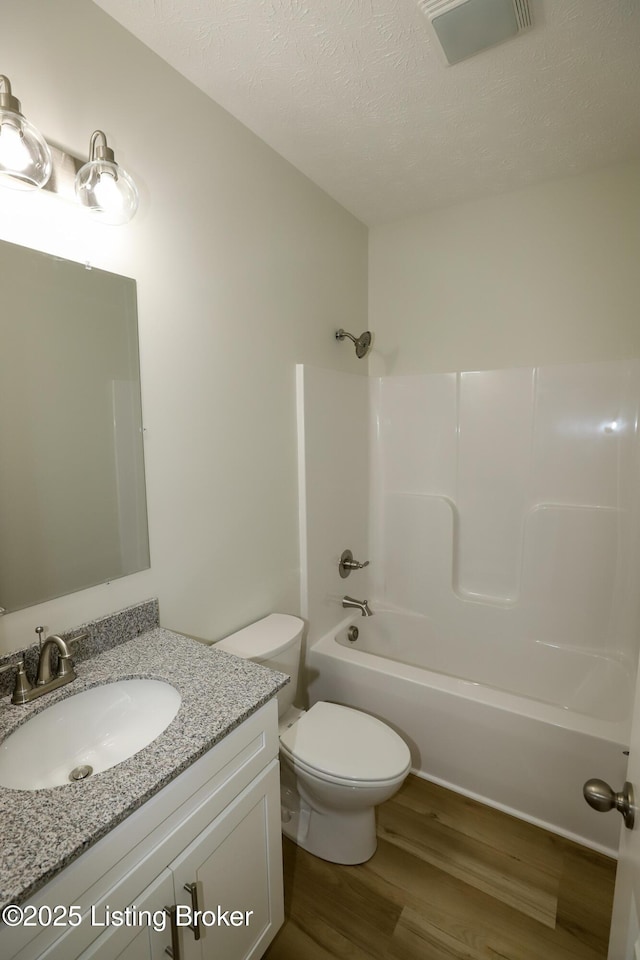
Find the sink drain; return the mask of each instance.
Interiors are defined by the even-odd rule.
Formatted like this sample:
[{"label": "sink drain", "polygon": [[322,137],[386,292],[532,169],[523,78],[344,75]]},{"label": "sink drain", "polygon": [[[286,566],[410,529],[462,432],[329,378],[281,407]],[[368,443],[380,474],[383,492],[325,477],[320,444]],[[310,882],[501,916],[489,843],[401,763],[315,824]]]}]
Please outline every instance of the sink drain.
[{"label": "sink drain", "polygon": [[68,779],[71,781],[80,781],[90,776],[93,772],[93,767],[89,765],[82,765],[73,769],[70,773]]}]

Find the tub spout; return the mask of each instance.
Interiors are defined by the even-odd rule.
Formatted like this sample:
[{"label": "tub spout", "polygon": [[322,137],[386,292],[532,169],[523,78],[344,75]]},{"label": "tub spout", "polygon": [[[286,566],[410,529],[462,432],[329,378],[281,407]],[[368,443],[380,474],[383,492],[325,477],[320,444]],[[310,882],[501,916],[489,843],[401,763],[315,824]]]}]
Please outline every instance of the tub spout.
[{"label": "tub spout", "polygon": [[374,612],[369,608],[368,601],[360,601],[348,596],[345,596],[342,601],[342,606],[345,608],[355,608],[361,610],[361,615],[366,617],[373,616]]}]

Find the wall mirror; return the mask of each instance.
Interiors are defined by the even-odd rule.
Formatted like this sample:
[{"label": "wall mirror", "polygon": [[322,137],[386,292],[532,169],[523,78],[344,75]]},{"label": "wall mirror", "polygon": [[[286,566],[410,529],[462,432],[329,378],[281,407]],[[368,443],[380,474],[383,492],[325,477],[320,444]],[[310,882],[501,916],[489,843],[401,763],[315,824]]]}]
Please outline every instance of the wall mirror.
[{"label": "wall mirror", "polygon": [[0,324],[0,607],[10,612],[150,567],[142,437],[136,291],[134,280],[0,241],[0,287],[2,291]]}]

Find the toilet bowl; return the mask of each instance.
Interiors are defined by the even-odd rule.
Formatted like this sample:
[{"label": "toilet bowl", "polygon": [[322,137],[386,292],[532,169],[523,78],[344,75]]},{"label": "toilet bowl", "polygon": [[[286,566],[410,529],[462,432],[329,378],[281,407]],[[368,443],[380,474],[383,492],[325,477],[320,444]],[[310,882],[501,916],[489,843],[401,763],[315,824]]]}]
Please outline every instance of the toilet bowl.
[{"label": "toilet bowl", "polygon": [[284,805],[283,832],[311,853],[336,863],[352,864],[364,862],[372,857],[377,845],[374,808],[395,794],[407,776],[410,766],[410,753],[404,741],[384,723],[360,711],[337,704],[319,701],[280,735],[280,761],[293,775],[303,805],[296,818],[287,819],[286,801]]},{"label": "toilet bowl", "polygon": [[283,833],[309,852],[323,859],[342,864],[356,864],[369,860],[376,850],[375,806],[390,798],[401,786],[410,769],[410,752],[402,738],[383,722],[362,711],[334,703],[318,701],[306,712],[293,707],[297,681],[303,621],[290,615],[272,614],[215,644],[217,648],[289,674],[292,680],[279,695],[282,822]]}]

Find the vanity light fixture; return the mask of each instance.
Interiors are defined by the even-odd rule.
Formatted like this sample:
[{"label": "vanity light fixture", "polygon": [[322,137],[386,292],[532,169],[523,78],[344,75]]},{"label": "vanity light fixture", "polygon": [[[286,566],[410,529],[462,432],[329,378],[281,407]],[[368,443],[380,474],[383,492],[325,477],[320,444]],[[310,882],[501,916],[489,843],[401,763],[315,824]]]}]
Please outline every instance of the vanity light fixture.
[{"label": "vanity light fixture", "polygon": [[113,150],[108,146],[106,136],[102,131],[97,130],[91,135],[89,161],[82,166],[75,177],[75,193],[80,203],[87,208],[93,217],[107,224],[120,225],[129,222],[135,214],[138,206],[138,193],[134,182],[124,169],[116,163]]},{"label": "vanity light fixture", "polygon": [[20,102],[12,93],[10,81],[5,75],[0,75],[0,184],[17,189],[26,190],[43,187],[50,178],[53,164],[50,148],[38,130],[22,115]]},{"label": "vanity light fixture", "polygon": [[138,193],[134,182],[127,172],[116,163],[113,150],[108,146],[105,133],[97,129],[91,136],[88,162],[84,163],[77,158],[47,143],[42,135],[22,114],[20,103],[12,93],[11,84],[6,76],[0,74],[0,185],[25,190],[44,187],[49,191],[64,196],[75,196],[94,218],[108,224],[120,225],[128,223],[135,214],[138,206]]}]

